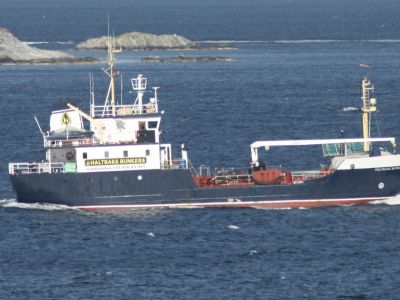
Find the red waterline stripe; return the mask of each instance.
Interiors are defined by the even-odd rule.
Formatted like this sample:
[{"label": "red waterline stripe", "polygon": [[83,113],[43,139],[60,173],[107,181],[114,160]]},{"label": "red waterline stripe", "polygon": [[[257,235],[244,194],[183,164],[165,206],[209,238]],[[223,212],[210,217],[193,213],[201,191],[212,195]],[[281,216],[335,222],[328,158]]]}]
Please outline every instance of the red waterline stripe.
[{"label": "red waterline stripe", "polygon": [[389,197],[379,197],[377,198],[355,198],[333,199],[302,200],[262,201],[228,202],[207,202],[203,203],[199,202],[185,203],[161,204],[148,204],[106,205],[74,206],[74,208],[91,211],[108,211],[117,210],[134,209],[153,208],[178,207],[176,208],[183,207],[253,207],[276,208],[306,208],[330,206],[341,205],[348,205],[361,204],[379,200],[387,199]]}]

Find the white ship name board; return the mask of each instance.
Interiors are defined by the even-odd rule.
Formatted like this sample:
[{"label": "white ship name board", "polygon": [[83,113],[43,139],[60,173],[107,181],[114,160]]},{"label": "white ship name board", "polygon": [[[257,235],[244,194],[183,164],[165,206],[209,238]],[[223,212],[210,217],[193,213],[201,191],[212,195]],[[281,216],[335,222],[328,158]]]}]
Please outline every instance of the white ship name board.
[{"label": "white ship name board", "polygon": [[77,172],[92,172],[115,171],[138,170],[146,170],[159,169],[161,168],[160,157],[160,144],[133,144],[123,145],[101,145],[93,147],[79,147],[75,148],[76,152]]},{"label": "white ship name board", "polygon": [[135,164],[146,164],[146,158],[144,157],[137,157],[133,158],[125,158],[105,159],[90,159],[85,161],[85,166],[89,167],[90,166],[101,166],[114,165]]}]

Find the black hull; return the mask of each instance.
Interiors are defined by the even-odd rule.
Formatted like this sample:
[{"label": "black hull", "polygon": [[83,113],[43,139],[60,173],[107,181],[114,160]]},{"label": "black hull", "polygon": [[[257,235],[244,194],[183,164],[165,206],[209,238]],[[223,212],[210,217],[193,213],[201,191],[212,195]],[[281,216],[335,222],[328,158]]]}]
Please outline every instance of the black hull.
[{"label": "black hull", "polygon": [[10,176],[12,183],[17,195],[17,201],[27,203],[48,203],[65,205],[96,210],[96,209],[177,206],[230,206],[307,207],[342,204],[354,204],[383,199],[395,196],[400,193],[400,170],[377,171],[373,169],[359,169],[338,171],[328,176],[298,184],[282,185],[262,185],[239,187],[196,188],[189,170],[159,170],[89,173],[32,174],[28,175],[18,174]]}]

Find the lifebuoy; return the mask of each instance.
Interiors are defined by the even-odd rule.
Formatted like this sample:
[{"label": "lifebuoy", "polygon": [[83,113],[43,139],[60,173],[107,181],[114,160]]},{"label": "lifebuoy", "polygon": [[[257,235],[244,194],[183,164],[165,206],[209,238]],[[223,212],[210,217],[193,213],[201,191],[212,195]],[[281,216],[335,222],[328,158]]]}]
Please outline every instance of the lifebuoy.
[{"label": "lifebuoy", "polygon": [[75,154],[72,152],[67,152],[65,156],[67,161],[71,161],[75,159]]}]

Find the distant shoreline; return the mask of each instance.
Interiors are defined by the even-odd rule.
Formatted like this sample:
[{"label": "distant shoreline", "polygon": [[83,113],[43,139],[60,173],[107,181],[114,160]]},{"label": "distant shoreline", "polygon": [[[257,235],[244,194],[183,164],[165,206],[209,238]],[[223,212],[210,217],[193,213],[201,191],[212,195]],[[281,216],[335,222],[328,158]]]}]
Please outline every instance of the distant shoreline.
[{"label": "distant shoreline", "polygon": [[98,63],[102,61],[102,60],[97,58],[91,57],[86,57],[80,58],[73,57],[69,58],[49,59],[45,59],[23,60],[18,60],[4,59],[0,58],[0,65],[52,65],[73,64],[89,64]]}]

